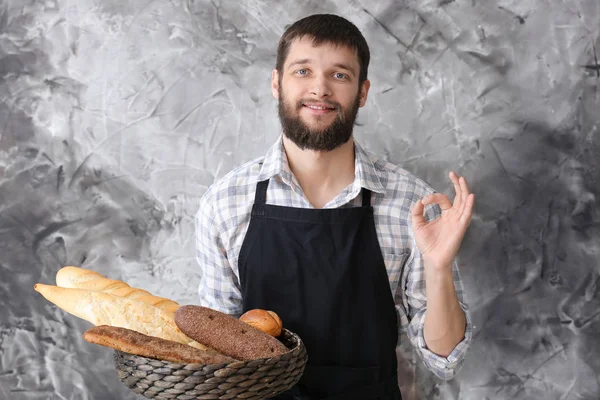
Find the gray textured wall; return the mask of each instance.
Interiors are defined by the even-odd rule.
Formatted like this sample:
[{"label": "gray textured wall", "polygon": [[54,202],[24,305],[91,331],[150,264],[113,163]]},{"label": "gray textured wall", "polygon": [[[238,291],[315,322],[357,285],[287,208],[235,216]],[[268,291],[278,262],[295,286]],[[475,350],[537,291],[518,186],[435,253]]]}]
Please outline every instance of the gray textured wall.
[{"label": "gray textured wall", "polygon": [[467,177],[477,197],[476,213],[460,254],[460,264],[474,316],[476,335],[464,367],[454,381],[440,383],[425,370],[407,345],[403,347],[401,386],[406,399],[598,399],[600,391],[600,293],[598,184],[599,168],[600,1],[594,0],[287,1],[231,1],[7,0],[0,2],[0,294],[0,399],[135,399],[117,379],[108,350],[84,342],[81,335],[90,325],[49,304],[31,288],[36,282],[53,283],[56,271],[63,265],[79,265],[183,303],[196,303],[198,267],[194,259],[193,219],[199,197],[213,181],[238,164],[263,154],[280,132],[269,82],[278,38],[288,23],[314,12],[335,12],[350,18],[364,33],[372,50],[371,89],[368,105],[360,111],[356,136],[369,149],[419,175],[439,191],[451,194],[446,171],[453,169]]}]

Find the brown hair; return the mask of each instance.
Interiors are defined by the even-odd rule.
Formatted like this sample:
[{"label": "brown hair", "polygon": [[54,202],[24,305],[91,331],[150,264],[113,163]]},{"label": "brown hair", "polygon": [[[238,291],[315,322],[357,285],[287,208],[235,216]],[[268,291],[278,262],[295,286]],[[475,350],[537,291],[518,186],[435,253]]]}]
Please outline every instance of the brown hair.
[{"label": "brown hair", "polygon": [[330,14],[316,14],[304,18],[297,21],[288,27],[280,39],[277,51],[276,64],[276,68],[280,75],[283,70],[283,66],[289,52],[291,44],[294,40],[306,37],[312,38],[313,45],[318,46],[324,43],[329,43],[340,46],[345,46],[353,50],[357,53],[360,68],[359,79],[359,86],[367,79],[367,75],[370,58],[370,52],[366,40],[359,30],[354,24],[342,17]]}]

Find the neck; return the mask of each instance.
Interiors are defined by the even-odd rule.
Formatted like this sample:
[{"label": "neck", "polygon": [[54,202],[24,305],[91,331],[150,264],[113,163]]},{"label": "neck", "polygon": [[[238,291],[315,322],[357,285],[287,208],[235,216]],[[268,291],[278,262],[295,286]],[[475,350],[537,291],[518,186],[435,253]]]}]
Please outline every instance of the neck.
[{"label": "neck", "polygon": [[284,135],[283,143],[290,168],[300,185],[309,202],[316,208],[321,208],[355,180],[355,163],[354,142],[352,137],[346,143],[331,151],[323,152],[308,150],[302,150]]}]

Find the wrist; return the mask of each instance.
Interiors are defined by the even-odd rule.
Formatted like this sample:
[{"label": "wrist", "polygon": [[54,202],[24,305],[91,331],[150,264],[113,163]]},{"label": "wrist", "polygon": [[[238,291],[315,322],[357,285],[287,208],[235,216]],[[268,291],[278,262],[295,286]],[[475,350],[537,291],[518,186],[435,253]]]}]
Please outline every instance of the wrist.
[{"label": "wrist", "polygon": [[426,271],[433,271],[437,273],[451,272],[452,268],[452,261],[448,262],[449,261],[430,260],[426,258],[423,259],[423,264]]},{"label": "wrist", "polygon": [[440,265],[424,262],[425,277],[428,284],[442,283],[449,282],[447,281],[453,282],[453,275],[452,264]]}]

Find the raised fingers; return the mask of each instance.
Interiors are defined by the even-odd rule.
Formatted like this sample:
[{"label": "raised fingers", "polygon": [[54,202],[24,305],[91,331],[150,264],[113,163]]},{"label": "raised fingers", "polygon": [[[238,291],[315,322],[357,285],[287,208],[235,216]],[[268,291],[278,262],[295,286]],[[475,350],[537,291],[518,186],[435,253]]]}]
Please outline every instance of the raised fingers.
[{"label": "raised fingers", "polygon": [[474,205],[475,195],[473,194],[469,194],[465,202],[464,209],[462,213],[460,215],[460,220],[462,224],[468,225],[470,222]]},{"label": "raised fingers", "polygon": [[453,203],[453,207],[459,209],[462,201],[462,190],[459,183],[459,176],[452,171],[448,174],[454,186],[455,194],[454,202]]},{"label": "raised fingers", "polygon": [[461,191],[461,195],[462,203],[460,206],[459,211],[461,215],[465,212],[465,208],[469,195],[471,194],[467,183],[465,178],[464,177],[460,177],[459,179],[459,183]]}]

